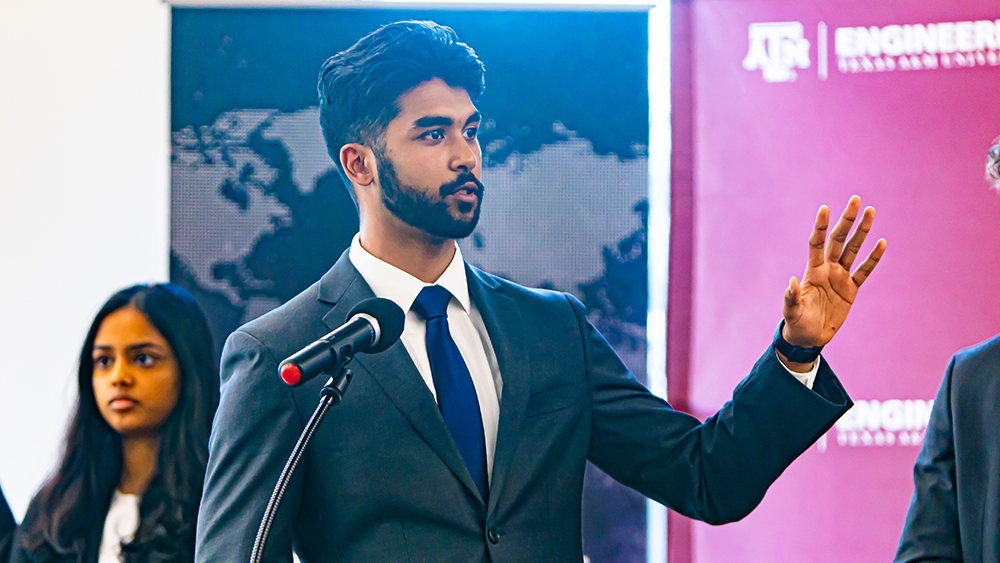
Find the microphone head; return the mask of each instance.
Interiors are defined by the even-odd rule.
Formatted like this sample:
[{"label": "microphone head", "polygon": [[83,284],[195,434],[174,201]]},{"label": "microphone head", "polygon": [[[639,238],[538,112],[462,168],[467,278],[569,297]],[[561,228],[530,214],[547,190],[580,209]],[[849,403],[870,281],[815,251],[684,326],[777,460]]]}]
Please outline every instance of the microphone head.
[{"label": "microphone head", "polygon": [[378,353],[384,351],[399,339],[403,331],[405,318],[405,314],[400,307],[390,300],[385,298],[369,298],[357,304],[350,312],[347,317],[349,319],[360,313],[369,315],[375,319],[379,326],[380,336],[374,347],[365,352],[369,353]]}]

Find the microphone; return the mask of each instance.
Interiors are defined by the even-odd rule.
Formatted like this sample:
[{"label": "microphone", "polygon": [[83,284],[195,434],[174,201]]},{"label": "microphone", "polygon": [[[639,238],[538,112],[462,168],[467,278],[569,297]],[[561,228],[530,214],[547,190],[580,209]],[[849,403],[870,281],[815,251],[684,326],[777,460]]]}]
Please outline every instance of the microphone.
[{"label": "microphone", "polygon": [[401,308],[389,299],[381,298],[370,298],[361,302],[351,310],[345,323],[333,331],[284,360],[279,366],[279,373],[282,380],[290,386],[299,386],[322,374],[344,365],[358,352],[375,353],[384,351],[399,339],[403,330],[405,315]]}]

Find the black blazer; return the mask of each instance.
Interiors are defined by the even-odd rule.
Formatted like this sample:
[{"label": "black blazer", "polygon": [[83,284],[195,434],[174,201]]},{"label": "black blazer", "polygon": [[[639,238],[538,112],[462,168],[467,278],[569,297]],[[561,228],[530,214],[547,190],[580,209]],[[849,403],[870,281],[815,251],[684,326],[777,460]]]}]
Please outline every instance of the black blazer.
[{"label": "black blazer", "polygon": [[935,562],[1000,563],[1000,417],[1000,335],[992,339],[961,351],[952,358],[933,407],[923,446],[914,466],[915,489],[895,560],[899,562]]},{"label": "black blazer", "polygon": [[[488,505],[483,503],[429,391],[400,341],[378,355],[358,355],[350,366],[355,376],[341,405],[332,409],[313,439],[286,494],[268,545],[266,561],[289,561],[293,543],[303,562],[581,562],[581,497],[587,459],[619,481],[685,515],[713,523],[736,521],[750,512],[786,466],[834,423],[852,404],[824,361],[812,392],[788,374],[769,348],[720,412],[703,423],[675,410],[641,386],[587,319],[583,306],[568,294],[528,289],[467,266],[468,287],[495,349],[502,379],[498,435]],[[321,280],[283,306],[242,327],[228,338],[222,358],[222,393],[210,443],[210,456],[198,525],[197,562],[247,562],[261,516],[284,462],[318,401],[321,378],[293,390],[277,377],[278,362],[341,324],[354,304],[374,294],[345,254]]]}]

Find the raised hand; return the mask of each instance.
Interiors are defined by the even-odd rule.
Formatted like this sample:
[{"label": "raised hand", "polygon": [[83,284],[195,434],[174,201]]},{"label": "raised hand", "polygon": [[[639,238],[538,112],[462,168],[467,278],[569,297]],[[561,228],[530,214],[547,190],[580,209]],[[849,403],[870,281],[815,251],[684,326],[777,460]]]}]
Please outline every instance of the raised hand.
[{"label": "raised hand", "polygon": [[859,288],[870,275],[883,255],[887,245],[886,239],[879,239],[872,251],[852,275],[851,268],[873,224],[875,211],[872,207],[865,208],[855,232],[847,239],[860,211],[860,196],[851,197],[843,214],[833,229],[827,245],[827,235],[830,211],[826,205],[820,207],[810,239],[807,266],[801,282],[793,275],[785,292],[783,310],[785,324],[782,335],[791,344],[804,347],[822,346],[828,343],[842,326],[855,299]]}]

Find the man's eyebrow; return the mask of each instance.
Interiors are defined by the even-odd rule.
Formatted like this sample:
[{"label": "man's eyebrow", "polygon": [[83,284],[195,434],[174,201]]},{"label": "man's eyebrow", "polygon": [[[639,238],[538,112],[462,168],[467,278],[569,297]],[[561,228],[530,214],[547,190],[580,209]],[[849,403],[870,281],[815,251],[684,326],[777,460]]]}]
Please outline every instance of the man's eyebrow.
[{"label": "man's eyebrow", "polygon": [[426,116],[418,119],[414,122],[414,128],[422,128],[438,126],[443,126],[447,127],[452,125],[453,121],[451,118],[443,116]]},{"label": "man's eyebrow", "polygon": [[[423,128],[439,126],[448,127],[452,126],[454,124],[454,120],[449,117],[443,116],[425,116],[416,120],[413,124],[414,128]],[[481,119],[481,113],[476,111],[466,120],[465,125],[482,120]]]}]

